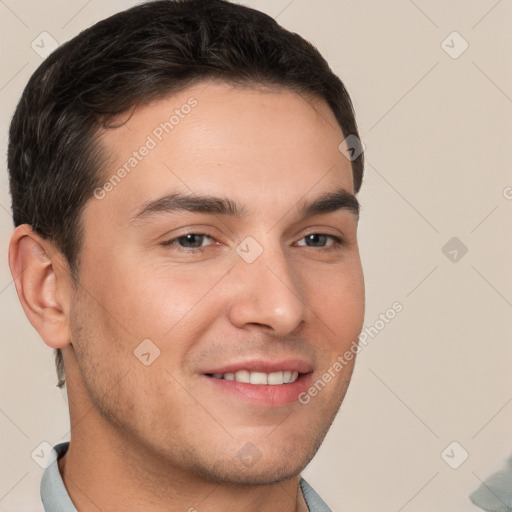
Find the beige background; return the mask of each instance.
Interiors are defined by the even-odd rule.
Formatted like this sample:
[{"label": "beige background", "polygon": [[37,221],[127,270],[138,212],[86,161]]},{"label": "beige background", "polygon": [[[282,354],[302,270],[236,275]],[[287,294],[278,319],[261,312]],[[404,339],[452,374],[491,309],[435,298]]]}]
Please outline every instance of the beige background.
[{"label": "beige background", "polygon": [[[512,454],[512,347],[510,340],[512,314],[512,187],[512,132],[512,0],[420,0],[372,1],[252,0],[243,2],[275,16],[281,24],[314,42],[346,84],[354,100],[367,158],[366,174],[360,196],[362,211],[359,234],[367,289],[366,327],[371,325],[397,300],[404,309],[372,339],[360,354],[349,393],[322,448],[303,474],[335,511],[476,511],[467,496]],[[0,511],[40,511],[39,486],[42,470],[31,458],[31,452],[44,441],[53,445],[67,439],[69,423],[65,398],[57,388],[51,348],[46,347],[23,315],[7,265],[7,247],[12,228],[5,157],[0,173],[0,334],[1,338],[0,417],[1,440]],[[62,43],[96,21],[135,3],[131,1],[69,0],[0,0],[1,73],[0,77],[1,153],[5,154],[9,120],[24,85],[41,60],[30,44],[44,30]],[[458,469],[450,468],[440,454],[454,440],[470,454]],[[469,251],[453,263],[441,248],[455,236]],[[442,43],[455,30],[470,46],[457,58],[450,57],[462,49],[463,41],[455,34]],[[461,448],[454,449],[450,461],[459,460]]]}]

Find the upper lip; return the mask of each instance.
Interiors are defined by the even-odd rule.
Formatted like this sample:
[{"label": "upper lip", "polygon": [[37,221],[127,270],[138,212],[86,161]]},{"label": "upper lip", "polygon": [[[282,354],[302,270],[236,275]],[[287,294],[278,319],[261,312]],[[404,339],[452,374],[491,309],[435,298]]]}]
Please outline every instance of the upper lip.
[{"label": "upper lip", "polygon": [[261,359],[250,359],[248,360],[235,362],[212,368],[200,373],[207,374],[216,374],[235,373],[240,370],[246,370],[256,372],[271,373],[281,371],[296,371],[300,373],[310,373],[313,369],[312,365],[308,362],[302,359],[294,358],[275,360]]}]

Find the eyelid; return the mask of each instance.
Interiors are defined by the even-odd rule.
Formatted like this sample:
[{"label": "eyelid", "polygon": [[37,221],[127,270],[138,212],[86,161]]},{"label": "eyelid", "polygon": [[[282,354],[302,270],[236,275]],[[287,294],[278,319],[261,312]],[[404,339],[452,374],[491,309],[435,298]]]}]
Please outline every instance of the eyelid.
[{"label": "eyelid", "polygon": [[[191,230],[167,240],[164,241],[160,244],[165,247],[170,247],[174,245],[174,249],[176,252],[193,254],[198,252],[202,253],[206,251],[208,247],[216,245],[215,242],[218,242],[215,237],[207,233],[197,230]],[[320,228],[311,228],[308,232],[301,235],[295,243],[301,242],[307,237],[311,235],[317,235],[326,237],[332,240],[332,244],[321,247],[312,247],[305,245],[300,245],[300,247],[305,247],[313,251],[326,252],[338,250],[346,245],[345,236],[338,233],[334,234],[324,231]],[[184,238],[189,235],[197,235],[211,240],[214,242],[205,246],[197,247],[182,247],[175,243],[178,239]]]},{"label": "eyelid", "polygon": [[[197,231],[191,231],[185,233],[163,241],[161,245],[168,246],[173,245],[173,242],[182,238],[184,238],[189,235],[195,235],[200,236],[211,239],[211,240],[216,241],[215,237],[207,233],[205,233]],[[192,251],[200,248],[180,248],[188,251]],[[211,244],[209,245],[213,245],[215,244]]]},{"label": "eyelid", "polygon": [[335,234],[327,232],[316,230],[318,231],[312,231],[300,236],[296,241],[300,241],[309,236],[314,235],[329,237],[330,238],[342,240],[342,236],[339,234]]},{"label": "eyelid", "polygon": [[339,228],[319,226],[315,226],[311,227],[307,227],[305,231],[300,234],[299,240],[302,240],[303,238],[313,234],[321,235],[339,239],[342,244],[344,244],[348,241],[345,235]]}]

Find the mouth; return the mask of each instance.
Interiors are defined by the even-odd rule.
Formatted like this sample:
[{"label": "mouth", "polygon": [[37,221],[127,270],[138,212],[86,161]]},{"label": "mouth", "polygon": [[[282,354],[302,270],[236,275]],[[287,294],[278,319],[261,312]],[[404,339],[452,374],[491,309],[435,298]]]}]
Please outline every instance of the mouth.
[{"label": "mouth", "polygon": [[254,385],[269,385],[273,386],[293,383],[298,379],[301,374],[297,371],[278,371],[269,373],[245,370],[240,370],[234,373],[221,373],[205,374],[208,376],[217,379],[246,383]]},{"label": "mouth", "polygon": [[291,404],[298,401],[299,395],[309,387],[313,376],[313,369],[311,365],[302,361],[295,360],[284,362],[270,362],[254,361],[227,366],[210,370],[201,374],[219,397],[218,392],[232,400],[268,407],[277,407]]}]

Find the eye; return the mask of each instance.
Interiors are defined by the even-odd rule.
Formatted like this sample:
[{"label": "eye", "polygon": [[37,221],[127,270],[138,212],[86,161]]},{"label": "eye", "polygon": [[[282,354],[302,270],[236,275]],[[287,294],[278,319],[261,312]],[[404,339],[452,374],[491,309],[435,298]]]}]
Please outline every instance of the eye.
[{"label": "eye", "polygon": [[170,246],[176,246],[175,249],[179,252],[204,252],[206,246],[201,243],[207,239],[213,240],[213,238],[207,234],[197,233],[189,233],[179,237],[163,242],[162,245],[167,247]]},{"label": "eye", "polygon": [[[203,243],[209,240],[214,241],[212,236],[202,233],[189,233],[161,243],[165,247],[171,247],[178,252],[191,253],[204,252],[210,244]],[[305,244],[297,244],[302,247],[308,247],[312,249],[324,250],[335,250],[340,249],[343,245],[343,240],[339,237],[333,235],[318,233],[311,233],[302,238],[299,242],[305,241]]]},{"label": "eye", "polygon": [[[339,249],[343,244],[343,240],[339,237],[333,235],[318,233],[311,233],[302,238],[301,241],[305,239],[306,243],[305,246],[313,248],[323,248],[327,246],[328,250],[333,249]],[[325,245],[328,240],[332,240],[332,243],[328,245]]]}]

